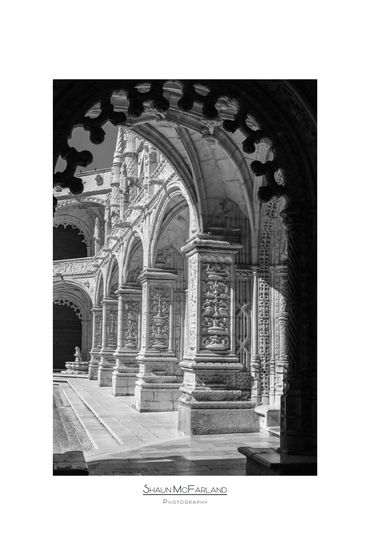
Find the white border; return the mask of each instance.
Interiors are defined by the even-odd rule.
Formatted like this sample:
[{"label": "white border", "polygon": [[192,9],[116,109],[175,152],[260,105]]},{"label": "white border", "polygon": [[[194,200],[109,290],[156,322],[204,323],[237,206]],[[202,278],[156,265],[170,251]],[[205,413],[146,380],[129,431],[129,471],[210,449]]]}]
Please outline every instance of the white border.
[{"label": "white border", "polygon": [[[127,551],[232,553],[236,550],[281,553],[364,552],[368,510],[361,502],[368,475],[367,396],[369,389],[367,313],[368,203],[367,139],[368,122],[368,33],[365,3],[321,2],[265,1],[260,3],[202,2],[79,2],[65,0],[61,5],[38,1],[6,5],[3,16],[2,51],[5,62],[1,88],[2,154],[2,253],[3,332],[1,383],[3,490],[7,519],[4,538],[9,546],[4,552],[25,553],[122,553]],[[221,477],[222,483],[230,486],[231,495],[206,506],[161,507],[155,497],[143,500],[139,493],[147,477],[52,478],[51,473],[51,305],[51,240],[52,78],[142,78],[319,78],[319,422],[319,478]],[[168,476],[157,480],[157,484],[168,483]]]}]

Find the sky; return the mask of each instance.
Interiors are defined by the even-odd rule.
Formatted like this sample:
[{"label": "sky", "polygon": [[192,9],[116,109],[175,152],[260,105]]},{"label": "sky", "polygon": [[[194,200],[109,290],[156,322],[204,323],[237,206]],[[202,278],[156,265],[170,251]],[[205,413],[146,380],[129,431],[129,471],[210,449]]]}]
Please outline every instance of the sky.
[{"label": "sky", "polygon": [[[104,141],[99,145],[95,145],[90,141],[89,134],[81,127],[75,128],[69,141],[69,145],[74,147],[78,150],[89,150],[93,155],[93,160],[91,164],[85,168],[79,167],[77,169],[77,176],[81,168],[82,171],[106,168],[112,166],[113,154],[116,142],[117,132],[117,127],[108,122],[102,127],[106,133]],[[56,171],[63,171],[65,167],[65,162],[59,158],[56,167]]]}]

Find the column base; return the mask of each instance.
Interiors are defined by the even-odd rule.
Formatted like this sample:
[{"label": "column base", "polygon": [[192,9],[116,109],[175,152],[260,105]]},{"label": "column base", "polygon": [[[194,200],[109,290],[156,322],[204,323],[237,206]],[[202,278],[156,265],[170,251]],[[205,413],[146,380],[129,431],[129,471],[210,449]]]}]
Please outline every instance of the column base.
[{"label": "column base", "polygon": [[97,378],[99,387],[107,387],[112,385],[112,375],[115,365],[116,361],[112,353],[108,352],[102,353],[98,368],[98,373]]},{"label": "column base", "polygon": [[185,393],[179,398],[178,405],[178,431],[183,434],[190,436],[194,435],[257,432],[259,430],[259,418],[254,409],[254,403],[250,401],[231,399],[239,396],[241,392],[233,391],[209,391],[208,394],[209,399],[203,398],[208,396],[204,391],[202,395],[203,399],[197,399]]},{"label": "column base", "polygon": [[93,354],[91,354],[91,359],[89,363],[88,372],[88,379],[91,380],[96,380],[98,375],[98,372],[100,357],[97,356]]},{"label": "column base", "polygon": [[108,368],[100,368],[99,366],[97,379],[99,388],[100,387],[107,387],[112,386],[112,374],[113,370],[112,368],[106,369]]},{"label": "column base", "polygon": [[91,380],[97,380],[98,372],[98,364],[94,364],[90,363],[89,365],[88,374],[88,379]]},{"label": "column base", "polygon": [[135,386],[137,379],[137,372],[119,372],[118,370],[114,370],[112,374],[112,392],[113,396],[133,396],[135,393]]},{"label": "column base", "polygon": [[140,412],[152,412],[173,411],[177,410],[177,405],[180,394],[180,390],[181,378],[177,376],[165,376],[149,375],[139,376],[135,386],[135,408]]}]

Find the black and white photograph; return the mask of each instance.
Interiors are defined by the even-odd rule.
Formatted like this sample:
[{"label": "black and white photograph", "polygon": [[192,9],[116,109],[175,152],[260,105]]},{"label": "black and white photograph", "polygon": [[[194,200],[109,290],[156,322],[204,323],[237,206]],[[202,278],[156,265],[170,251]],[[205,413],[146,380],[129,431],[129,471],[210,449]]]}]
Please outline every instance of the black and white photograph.
[{"label": "black and white photograph", "polygon": [[316,475],[316,80],[150,80],[54,80],[53,349],[53,429],[54,474],[125,475]]},{"label": "black and white photograph", "polygon": [[370,305],[367,293],[369,194],[366,157],[369,126],[368,19],[365,2],[238,1],[137,2],[66,0],[62,3],[20,2],[2,6],[1,135],[2,226],[1,241],[1,493],[3,504],[1,551],[7,555],[125,555],[132,552],[147,555],[231,554],[266,555],[362,554],[368,552],[368,489],[367,392],[370,387],[367,353]]}]

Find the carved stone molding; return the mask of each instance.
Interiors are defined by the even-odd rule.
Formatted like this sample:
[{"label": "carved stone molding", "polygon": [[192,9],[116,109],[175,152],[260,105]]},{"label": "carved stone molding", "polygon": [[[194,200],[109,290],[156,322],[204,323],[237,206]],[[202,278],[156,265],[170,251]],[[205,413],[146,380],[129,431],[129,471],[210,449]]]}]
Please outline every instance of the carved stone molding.
[{"label": "carved stone molding", "polygon": [[93,265],[94,258],[90,258],[70,259],[69,260],[55,261],[53,263],[53,275],[55,276],[59,274],[66,275],[80,275],[91,274],[95,273],[96,269]]}]

